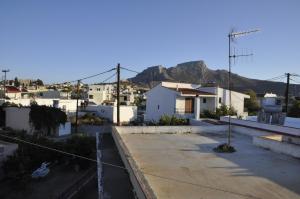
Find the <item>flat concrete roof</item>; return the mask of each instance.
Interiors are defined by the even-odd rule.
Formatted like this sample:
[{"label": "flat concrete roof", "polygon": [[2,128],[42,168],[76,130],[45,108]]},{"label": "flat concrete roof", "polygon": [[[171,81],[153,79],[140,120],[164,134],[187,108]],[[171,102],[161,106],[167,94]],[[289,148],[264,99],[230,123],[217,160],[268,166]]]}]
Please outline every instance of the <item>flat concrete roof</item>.
[{"label": "flat concrete roof", "polygon": [[300,198],[300,160],[260,148],[252,144],[252,137],[234,133],[232,140],[233,144],[238,151],[231,154],[225,154],[215,153],[212,149],[221,143],[226,142],[226,137],[225,133],[207,133],[195,134],[191,133],[171,134],[137,134],[125,133],[118,134],[129,153],[126,157],[132,159],[157,198],[176,199],[188,198],[191,199],[230,199],[245,198],[264,199],[295,199]]}]

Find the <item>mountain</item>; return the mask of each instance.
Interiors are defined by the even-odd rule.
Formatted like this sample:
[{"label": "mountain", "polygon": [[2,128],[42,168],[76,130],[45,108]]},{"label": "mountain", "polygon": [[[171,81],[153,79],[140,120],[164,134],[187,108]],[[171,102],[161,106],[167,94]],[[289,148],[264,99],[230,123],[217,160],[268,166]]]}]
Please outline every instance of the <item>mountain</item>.
[{"label": "mountain", "polygon": [[[160,65],[156,66],[150,67],[146,69],[132,78],[128,79],[130,81],[141,86],[152,87],[162,81],[166,81],[188,83],[200,84],[204,85],[211,84],[217,85],[224,88],[227,88],[228,82],[228,71],[224,70],[215,70],[209,69],[203,61],[190,61],[192,62],[181,63],[174,67],[167,68]],[[279,95],[284,95],[286,87],[286,83],[261,80],[248,78],[232,73],[232,89],[241,92],[251,89],[258,93],[263,93],[270,92],[275,93]],[[290,93],[294,96],[300,96],[300,85],[291,84],[290,89]]]}]

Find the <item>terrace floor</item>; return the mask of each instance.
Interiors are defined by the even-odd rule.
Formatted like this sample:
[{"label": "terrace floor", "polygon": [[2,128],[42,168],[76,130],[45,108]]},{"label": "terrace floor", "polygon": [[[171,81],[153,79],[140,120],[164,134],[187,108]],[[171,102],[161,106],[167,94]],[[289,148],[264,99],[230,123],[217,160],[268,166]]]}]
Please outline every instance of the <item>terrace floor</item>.
[{"label": "terrace floor", "polygon": [[125,144],[138,167],[145,177],[157,198],[170,198],[175,199],[179,198],[224,199],[248,198],[255,199],[295,199],[300,198],[300,160],[257,147],[252,144],[252,137],[234,133],[232,141],[238,152],[230,154],[225,154],[215,153],[212,149],[221,143],[226,142],[226,134],[209,134],[120,134],[121,138]]}]

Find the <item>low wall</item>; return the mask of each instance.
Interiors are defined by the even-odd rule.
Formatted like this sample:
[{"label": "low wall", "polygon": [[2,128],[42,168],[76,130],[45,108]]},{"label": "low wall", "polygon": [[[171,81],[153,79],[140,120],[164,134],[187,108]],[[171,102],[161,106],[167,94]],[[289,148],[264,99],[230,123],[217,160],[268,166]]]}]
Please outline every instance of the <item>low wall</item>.
[{"label": "low wall", "polygon": [[[117,123],[117,107],[115,106],[93,105],[95,106],[89,106],[84,110],[90,111],[94,111],[96,112],[98,116],[105,118],[114,123]],[[120,122],[128,122],[133,121],[137,119],[137,107],[135,106],[120,106]]]},{"label": "low wall", "polygon": [[253,137],[253,144],[257,145],[255,146],[260,146],[260,147],[272,150],[272,151],[284,154],[294,156],[292,157],[300,158],[300,149],[299,145],[287,143],[285,142],[274,140],[263,136],[261,137]]},{"label": "low wall", "polygon": [[15,107],[6,107],[4,108],[5,112],[5,126],[8,127],[9,127],[15,130],[24,130],[28,132],[29,133],[33,130],[30,124],[29,119],[30,108],[22,107],[23,108]]},{"label": "low wall", "polygon": [[162,133],[211,133],[222,132],[226,131],[227,125],[213,125],[211,126],[127,126],[115,127],[119,134],[131,134],[129,133],[138,134],[148,134],[153,133],[151,134]]},{"label": "low wall", "polygon": [[125,127],[113,127],[112,130],[112,135],[122,160],[126,168],[130,178],[136,198],[141,199],[156,199],[156,197],[153,191],[144,177],[140,172],[135,162],[131,157],[127,147],[126,146],[122,140],[122,139],[119,133],[119,130]]},{"label": "low wall", "polygon": [[[283,126],[275,125],[260,123],[254,121],[242,120],[234,118],[231,118],[231,123],[234,124],[243,126],[248,127],[264,130],[269,131],[276,133],[286,134],[288,135],[299,136],[300,138],[300,130],[299,128],[295,128]],[[221,121],[228,122],[230,118],[226,117],[221,117],[220,119]]]},{"label": "low wall", "polygon": [[232,131],[240,134],[251,136],[251,137],[264,136],[274,134],[272,133],[267,131],[261,130],[255,128],[247,127],[242,126],[232,125]]}]

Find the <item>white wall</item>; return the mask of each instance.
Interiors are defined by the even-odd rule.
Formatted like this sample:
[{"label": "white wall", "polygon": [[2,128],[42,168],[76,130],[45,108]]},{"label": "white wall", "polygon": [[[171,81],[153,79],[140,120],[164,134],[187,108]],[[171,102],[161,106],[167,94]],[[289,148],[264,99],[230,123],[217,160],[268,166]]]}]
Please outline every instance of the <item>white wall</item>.
[{"label": "white wall", "polygon": [[[245,126],[254,128],[258,128],[266,130],[273,131],[274,133],[278,132],[292,135],[299,136],[300,136],[300,129],[298,128],[285,127],[285,126],[274,125],[261,123],[256,122],[252,121],[243,120],[232,118],[231,119],[232,124],[236,124]],[[228,122],[228,117],[221,117],[220,120]]]},{"label": "white wall", "polygon": [[207,126],[209,125],[205,126],[117,126],[113,127],[113,131],[114,133],[125,134],[154,134],[173,133],[175,134],[180,133],[221,133],[225,131],[226,131],[226,129],[227,125],[213,125]]},{"label": "white wall", "polygon": [[30,108],[26,108],[22,107],[23,108],[13,107],[5,107],[4,109],[6,113],[6,116],[5,121],[6,127],[9,127],[16,130],[24,130],[30,133],[33,129],[30,124],[29,121],[29,116]]},{"label": "white wall", "polygon": [[[199,88],[199,90],[207,92],[211,92],[215,94],[216,94],[215,102],[217,107],[219,108],[222,104],[229,106],[229,90],[217,87],[203,87]],[[238,115],[244,115],[244,99],[246,98],[250,98],[250,96],[237,92],[233,91],[231,92],[232,100],[232,107],[236,110]],[[219,98],[221,98],[221,103],[219,103]]]},{"label": "white wall", "polygon": [[153,121],[151,120],[157,121],[164,115],[171,115],[175,114],[176,100],[177,92],[163,87],[159,84],[146,93],[147,100],[146,101],[146,109],[145,120],[148,121]]},{"label": "white wall", "polygon": [[[59,101],[58,108],[64,109],[65,107],[66,112],[75,112],[76,110],[76,99],[46,99],[36,98],[35,100],[39,106],[40,105],[53,106],[53,100],[57,100]],[[32,100],[30,99],[10,99],[12,100],[7,100],[5,101],[11,102],[17,104],[21,104],[24,106],[30,106],[30,104]],[[80,105],[81,102],[83,102],[83,100],[79,100],[78,104]]]},{"label": "white wall", "polygon": [[[107,100],[111,100],[112,99],[112,95],[115,88],[115,84],[102,84],[100,85],[89,85],[88,91],[88,95],[89,101],[96,103],[98,105],[99,105],[104,102],[103,101]],[[91,95],[94,97],[90,98],[90,96]]]},{"label": "white wall", "polygon": [[[94,111],[96,112],[98,116],[105,118],[114,123],[118,122],[117,121],[117,106],[114,106],[97,105],[93,106],[90,106],[86,107],[86,110],[89,111]],[[128,122],[136,120],[137,116],[137,107],[135,106],[120,106],[120,122]]]},{"label": "white wall", "polygon": [[70,135],[71,133],[71,122],[66,122],[63,126],[62,123],[59,127],[58,132],[58,136],[63,136]]},{"label": "white wall", "polygon": [[[6,127],[9,127],[15,130],[19,130],[19,131],[23,130],[27,131],[27,133],[31,134],[34,132],[34,128],[30,123],[29,112],[30,114],[30,108],[28,107],[5,107],[4,109],[6,113],[5,124]],[[70,122],[66,122],[65,125],[60,125],[57,132],[59,136],[63,135],[67,135],[71,133],[71,124]]]},{"label": "white wall", "polygon": [[[216,106],[215,104],[216,98],[214,97],[200,97],[200,110],[201,114],[204,110],[214,111],[216,110]],[[203,99],[206,98],[206,103],[203,103]]]}]

